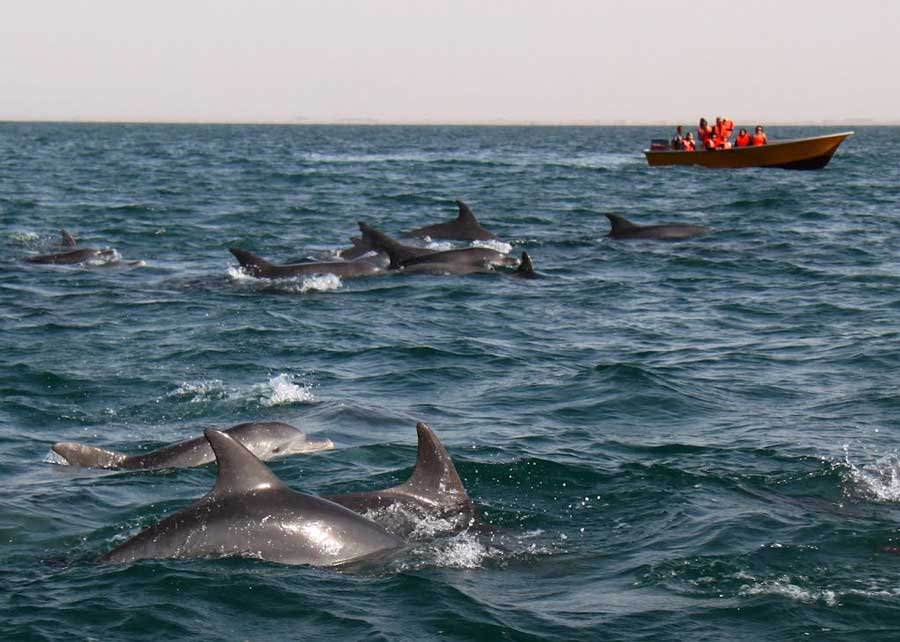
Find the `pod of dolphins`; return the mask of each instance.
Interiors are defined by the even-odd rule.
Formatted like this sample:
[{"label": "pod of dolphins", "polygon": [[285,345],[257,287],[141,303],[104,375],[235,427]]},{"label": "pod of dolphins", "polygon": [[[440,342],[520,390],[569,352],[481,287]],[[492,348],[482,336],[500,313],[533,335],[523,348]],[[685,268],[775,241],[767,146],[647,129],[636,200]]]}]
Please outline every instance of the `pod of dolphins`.
[{"label": "pod of dolphins", "polygon": [[[448,453],[430,427],[420,421],[416,426],[418,442],[416,465],[407,482],[381,490],[325,496],[310,495],[289,488],[262,462],[278,457],[333,448],[331,440],[312,440],[296,427],[280,422],[247,422],[221,431],[208,428],[203,435],[135,456],[78,443],[60,442],[51,450],[68,465],[92,468],[131,470],[194,467],[217,461],[217,478],[214,487],[196,502],[156,523],[100,557],[98,563],[127,563],[142,559],[235,556],[255,558],[285,564],[335,566],[400,549],[422,520],[440,519],[451,532],[477,525],[477,512]],[[359,222],[360,236],[352,239],[353,246],[338,253],[339,260],[275,264],[240,248],[229,248],[245,273],[257,278],[276,279],[330,273],[345,278],[387,273],[465,274],[503,270],[516,277],[531,278],[538,276],[526,251],[519,261],[495,249],[472,247],[439,251],[403,243],[366,223]],[[456,219],[411,230],[403,236],[440,240],[493,241],[498,237],[484,228],[464,202],[456,201],[459,211]],[[710,231],[706,227],[678,223],[640,226],[614,214],[606,214],[611,224],[610,239],[680,240]],[[61,252],[26,257],[26,263],[70,265],[86,263],[119,264],[116,251],[81,247],[63,230]]]}]

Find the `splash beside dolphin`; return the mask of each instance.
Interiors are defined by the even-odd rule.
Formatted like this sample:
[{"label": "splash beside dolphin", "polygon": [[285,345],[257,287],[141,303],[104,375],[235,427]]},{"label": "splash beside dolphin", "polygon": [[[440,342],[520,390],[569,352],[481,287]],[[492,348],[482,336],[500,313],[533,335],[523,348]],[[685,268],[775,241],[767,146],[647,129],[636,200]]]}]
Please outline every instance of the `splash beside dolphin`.
[{"label": "splash beside dolphin", "polygon": [[213,489],[197,502],[163,519],[99,558],[98,563],[128,563],[144,559],[238,556],[296,565],[334,566],[398,548],[403,541],[374,522],[336,503],[290,489],[264,464],[232,437],[219,431],[207,430],[205,435],[215,453],[218,464],[217,480]]},{"label": "splash beside dolphin", "polygon": [[[192,467],[206,464],[214,460],[215,456],[207,439],[202,436],[193,439],[175,443],[143,454],[129,455],[79,443],[61,442],[52,446],[52,450],[70,465],[95,468],[140,470],[147,469]],[[292,425],[280,422],[248,422],[236,425],[224,431],[262,460],[294,454],[312,452],[333,448],[331,440],[311,440],[304,433]]]}]

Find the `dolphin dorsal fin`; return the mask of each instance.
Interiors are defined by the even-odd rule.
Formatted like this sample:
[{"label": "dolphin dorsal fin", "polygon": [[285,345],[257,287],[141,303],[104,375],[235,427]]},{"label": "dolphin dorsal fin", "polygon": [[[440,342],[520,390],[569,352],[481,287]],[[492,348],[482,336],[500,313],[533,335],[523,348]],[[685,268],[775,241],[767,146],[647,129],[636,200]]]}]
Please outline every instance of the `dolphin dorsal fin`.
[{"label": "dolphin dorsal fin", "polygon": [[478,221],[471,209],[466,203],[460,200],[456,200],[459,210],[457,221],[462,223],[466,223],[478,225]]},{"label": "dolphin dorsal fin", "polygon": [[442,504],[469,501],[468,495],[448,453],[430,427],[422,422],[416,425],[418,438],[417,459],[415,469],[411,477],[404,483],[397,487],[397,490],[411,494],[430,502]]},{"label": "dolphin dorsal fin", "polygon": [[228,434],[212,429],[208,429],[203,432],[216,456],[218,470],[216,483],[210,495],[219,498],[230,496],[247,494],[256,491],[287,488],[283,482],[264,464],[244,446]]},{"label": "dolphin dorsal fin", "polygon": [[61,229],[61,245],[67,247],[74,247],[77,245],[76,241],[73,236],[64,229]]},{"label": "dolphin dorsal fin", "polygon": [[637,229],[640,227],[619,215],[610,213],[605,213],[605,215],[609,220],[611,224],[610,236],[614,236],[620,233]]},{"label": "dolphin dorsal fin", "polygon": [[235,257],[243,268],[250,274],[254,276],[260,276],[262,272],[272,267],[272,264],[258,256],[248,251],[237,248],[230,248],[229,250]]},{"label": "dolphin dorsal fin", "polygon": [[535,276],[536,274],[534,270],[533,264],[527,252],[523,251],[520,264],[514,273],[523,276]]},{"label": "dolphin dorsal fin", "polygon": [[389,269],[397,269],[401,267],[404,261],[416,255],[405,249],[399,242],[373,227],[364,222],[360,221],[358,225],[362,234],[362,238],[369,243],[371,247],[382,250],[387,253],[390,260]]}]

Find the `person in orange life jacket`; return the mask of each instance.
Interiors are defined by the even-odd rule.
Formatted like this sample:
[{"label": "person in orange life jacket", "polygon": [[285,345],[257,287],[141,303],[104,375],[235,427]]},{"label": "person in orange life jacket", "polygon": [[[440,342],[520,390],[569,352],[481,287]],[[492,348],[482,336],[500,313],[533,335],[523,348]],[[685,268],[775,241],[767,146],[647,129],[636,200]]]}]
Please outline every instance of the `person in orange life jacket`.
[{"label": "person in orange life jacket", "polygon": [[673,150],[682,150],[684,147],[684,143],[683,126],[679,124],[676,129],[676,135],[670,140],[670,145]]},{"label": "person in orange life jacket", "polygon": [[735,140],[734,147],[745,147],[750,146],[751,142],[751,137],[745,129],[741,128],[738,135]]},{"label": "person in orange life jacket", "polygon": [[695,151],[696,147],[695,141],[693,136],[693,132],[688,132],[683,142],[683,151]]},{"label": "person in orange life jacket", "polygon": [[702,140],[703,148],[708,151],[713,151],[717,149],[716,142],[716,136],[711,132]]},{"label": "person in orange life jacket", "polygon": [[707,139],[713,136],[713,131],[711,126],[710,126],[705,118],[701,118],[699,122],[698,133],[698,140],[701,144],[705,146]]},{"label": "person in orange life jacket", "polygon": [[729,140],[733,132],[734,124],[732,120],[722,117],[718,117],[716,120],[715,132],[716,138],[716,147],[723,149],[730,149],[732,146]]},{"label": "person in orange life jacket", "polygon": [[755,133],[752,138],[752,142],[753,146],[763,145],[767,144],[767,137],[761,125],[757,125]]}]

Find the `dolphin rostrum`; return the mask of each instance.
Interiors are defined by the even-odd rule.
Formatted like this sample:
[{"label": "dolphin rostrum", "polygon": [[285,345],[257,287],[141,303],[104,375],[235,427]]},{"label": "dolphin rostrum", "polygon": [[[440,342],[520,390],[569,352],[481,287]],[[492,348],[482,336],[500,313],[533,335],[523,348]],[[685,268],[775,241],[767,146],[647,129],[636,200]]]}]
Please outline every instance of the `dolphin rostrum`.
[{"label": "dolphin rostrum", "polygon": [[324,499],[292,490],[247,449],[227,434],[210,429],[204,432],[215,453],[218,464],[217,480],[213,489],[197,502],[163,519],[99,558],[98,563],[126,563],[142,559],[238,556],[296,565],[334,566],[400,547],[403,541],[375,523],[349,509]]},{"label": "dolphin rostrum", "polygon": [[365,515],[383,525],[396,534],[406,536],[413,531],[421,520],[432,518],[447,520],[448,526],[454,530],[468,527],[474,518],[474,507],[447,451],[430,427],[422,422],[416,424],[418,444],[416,465],[411,477],[400,485],[382,490],[323,496],[327,499]]},{"label": "dolphin rostrum", "polygon": [[607,236],[614,239],[645,239],[668,240],[680,240],[707,233],[711,230],[707,227],[699,225],[677,223],[653,225],[641,225],[635,224],[616,214],[605,213],[611,224],[611,229]]},{"label": "dolphin rostrum", "polygon": [[271,279],[290,278],[315,274],[333,274],[337,276],[346,278],[377,274],[383,270],[376,262],[362,261],[345,261],[309,262],[279,265],[273,264],[247,251],[237,248],[230,248],[230,252],[236,257],[244,271],[254,277]]},{"label": "dolphin rostrum", "polygon": [[486,240],[493,240],[499,237],[482,227],[467,204],[460,200],[455,200],[459,210],[457,218],[453,220],[413,229],[403,234],[404,237],[427,237],[438,240],[459,240],[463,241]]},{"label": "dolphin rostrum", "polygon": [[[147,469],[192,467],[207,464],[216,458],[206,438],[201,436],[193,439],[179,442],[142,454],[130,455],[78,443],[60,442],[51,447],[53,451],[71,465],[94,468],[117,469]],[[311,440],[303,432],[291,425],[280,422],[248,422],[234,426],[222,432],[230,435],[259,458],[263,460],[294,454],[311,452],[333,448],[331,440]]]},{"label": "dolphin rostrum", "polygon": [[390,269],[404,269],[419,265],[424,267],[415,268],[416,271],[428,271],[426,264],[442,264],[439,272],[445,271],[448,265],[467,265],[482,268],[488,268],[496,265],[505,266],[514,266],[518,265],[518,260],[503,253],[489,248],[474,247],[423,253],[409,251],[408,246],[403,246],[395,239],[363,222],[358,222],[359,226],[364,238],[370,239],[373,244],[388,254],[390,258]]}]

